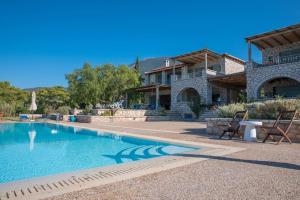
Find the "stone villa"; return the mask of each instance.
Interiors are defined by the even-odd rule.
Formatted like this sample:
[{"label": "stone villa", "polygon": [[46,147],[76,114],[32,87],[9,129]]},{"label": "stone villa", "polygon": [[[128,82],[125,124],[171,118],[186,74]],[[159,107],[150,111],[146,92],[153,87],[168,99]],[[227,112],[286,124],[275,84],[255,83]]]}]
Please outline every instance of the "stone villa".
[{"label": "stone villa", "polygon": [[[203,104],[226,104],[240,101],[242,97],[247,95],[248,100],[272,98],[277,96],[290,97],[296,97],[300,96],[300,24],[298,24],[246,38],[248,45],[248,63],[242,60],[226,53],[220,54],[208,49],[204,49],[166,59],[164,66],[159,66],[149,71],[144,73],[144,82],[143,86],[135,89],[135,91],[144,93],[145,99],[145,104],[150,105],[154,108],[164,107],[164,108],[182,113],[191,112],[188,104],[194,97],[199,96]],[[253,44],[262,54],[262,60],[261,64],[252,60],[252,48]]]}]

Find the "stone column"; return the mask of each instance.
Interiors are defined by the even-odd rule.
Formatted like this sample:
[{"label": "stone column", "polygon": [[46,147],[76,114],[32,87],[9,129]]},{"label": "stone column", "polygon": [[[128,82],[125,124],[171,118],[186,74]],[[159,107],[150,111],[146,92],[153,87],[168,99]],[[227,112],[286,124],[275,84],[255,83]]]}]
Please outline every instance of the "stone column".
[{"label": "stone column", "polygon": [[248,63],[250,64],[252,61],[252,55],[251,42],[248,41]]},{"label": "stone column", "polygon": [[162,71],[161,73],[162,77],[162,84],[166,84],[166,71]]},{"label": "stone column", "polygon": [[208,61],[207,54],[206,52],[204,56],[205,58],[205,70],[209,69],[208,68]]},{"label": "stone column", "polygon": [[173,62],[172,69],[172,73],[171,84],[174,80],[175,82],[175,64],[176,62],[174,58],[173,60],[172,64]]},{"label": "stone column", "polygon": [[181,68],[181,75],[182,79],[187,79],[187,66],[185,66]]},{"label": "stone column", "polygon": [[157,110],[159,106],[159,96],[160,98],[159,91],[159,85],[156,85],[156,108],[155,109]]}]

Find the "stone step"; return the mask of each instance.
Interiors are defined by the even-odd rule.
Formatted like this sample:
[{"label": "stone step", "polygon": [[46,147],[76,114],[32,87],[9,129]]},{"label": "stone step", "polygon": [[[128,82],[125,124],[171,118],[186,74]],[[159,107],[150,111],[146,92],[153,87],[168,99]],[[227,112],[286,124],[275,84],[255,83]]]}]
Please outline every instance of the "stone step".
[{"label": "stone step", "polygon": [[206,118],[213,118],[217,117],[217,115],[216,111],[209,110],[207,111],[206,111],[200,115],[199,120],[201,121],[205,121]]}]

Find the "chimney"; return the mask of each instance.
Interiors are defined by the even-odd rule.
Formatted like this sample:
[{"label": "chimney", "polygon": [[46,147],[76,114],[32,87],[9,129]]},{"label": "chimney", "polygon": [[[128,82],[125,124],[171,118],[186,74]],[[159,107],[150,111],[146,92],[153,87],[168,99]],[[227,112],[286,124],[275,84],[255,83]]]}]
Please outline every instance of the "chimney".
[{"label": "chimney", "polygon": [[169,59],[166,59],[165,62],[165,66],[168,67],[170,66],[170,62]]}]

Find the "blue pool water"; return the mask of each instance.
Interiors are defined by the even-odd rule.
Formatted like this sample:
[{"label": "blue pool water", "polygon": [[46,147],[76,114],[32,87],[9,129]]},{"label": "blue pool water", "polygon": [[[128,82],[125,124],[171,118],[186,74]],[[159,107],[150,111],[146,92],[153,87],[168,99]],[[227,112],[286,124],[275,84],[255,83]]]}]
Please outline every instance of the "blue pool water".
[{"label": "blue pool water", "polygon": [[188,151],[195,150],[195,148],[182,146],[160,142],[118,135],[104,132],[94,131],[52,124],[42,123],[8,123],[4,124],[0,124],[0,183],[41,176],[97,167],[112,165],[133,161],[146,159]]}]

